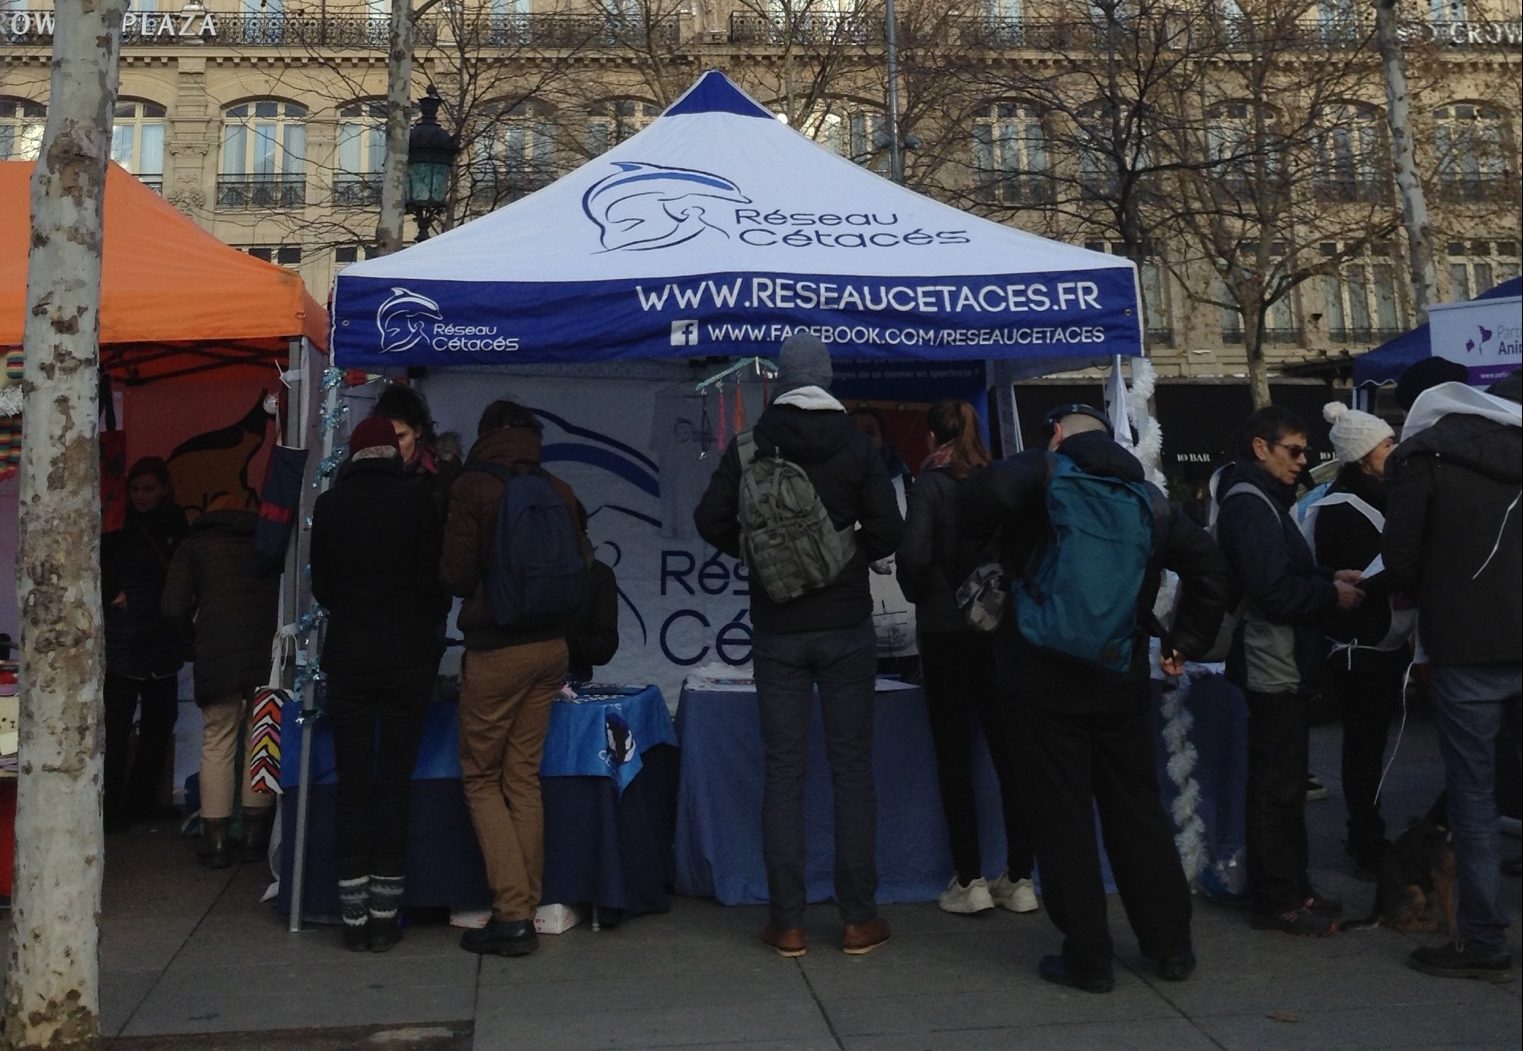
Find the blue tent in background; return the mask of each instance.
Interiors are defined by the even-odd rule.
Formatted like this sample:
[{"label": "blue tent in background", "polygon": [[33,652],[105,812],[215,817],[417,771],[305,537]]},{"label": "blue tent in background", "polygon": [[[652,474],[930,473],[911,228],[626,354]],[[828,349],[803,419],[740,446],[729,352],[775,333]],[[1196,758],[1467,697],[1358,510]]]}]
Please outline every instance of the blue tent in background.
[{"label": "blue tent in background", "polygon": [[[1407,367],[1417,361],[1431,356],[1430,325],[1425,323],[1356,358],[1354,362],[1354,386],[1375,385],[1396,382]],[[1519,295],[1523,290],[1523,278],[1512,278],[1475,297],[1476,301]]]}]

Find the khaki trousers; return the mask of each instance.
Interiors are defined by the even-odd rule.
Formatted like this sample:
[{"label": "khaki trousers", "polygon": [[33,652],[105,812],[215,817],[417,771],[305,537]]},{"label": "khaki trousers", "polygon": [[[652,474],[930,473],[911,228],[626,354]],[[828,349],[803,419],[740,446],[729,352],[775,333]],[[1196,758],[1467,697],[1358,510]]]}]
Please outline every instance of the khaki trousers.
[{"label": "khaki trousers", "polygon": [[[241,790],[243,808],[250,810],[266,809],[274,805],[274,795],[254,791],[247,775],[248,735],[248,700],[240,695],[230,695],[200,707],[203,723],[199,776],[200,784],[200,814],[203,819],[226,818],[232,816],[234,796]],[[244,764],[238,763],[240,737],[243,741]]]},{"label": "khaki trousers", "polygon": [[552,704],[567,670],[567,651],[562,638],[490,650],[467,650],[462,664],[459,714],[460,754],[465,795],[494,897],[493,910],[497,919],[513,921],[531,919],[540,901],[543,864],[543,819],[539,772]]}]

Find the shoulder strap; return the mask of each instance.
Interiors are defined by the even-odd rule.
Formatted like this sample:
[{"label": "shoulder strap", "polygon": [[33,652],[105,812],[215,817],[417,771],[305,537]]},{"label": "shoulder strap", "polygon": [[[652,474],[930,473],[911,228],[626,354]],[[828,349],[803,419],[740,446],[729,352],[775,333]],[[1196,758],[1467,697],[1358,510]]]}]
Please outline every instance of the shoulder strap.
[{"label": "shoulder strap", "polygon": [[740,464],[742,471],[754,461],[757,449],[754,432],[750,430],[742,432],[736,436],[735,441]]},{"label": "shoulder strap", "polygon": [[1258,487],[1246,482],[1238,482],[1231,487],[1222,501],[1223,505],[1234,496],[1246,494],[1250,494],[1257,497],[1274,511],[1278,517],[1282,509],[1265,493]]},{"label": "shoulder strap", "polygon": [[1346,504],[1359,512],[1379,531],[1383,531],[1385,522],[1384,515],[1369,503],[1353,493],[1341,492],[1330,494],[1312,504],[1308,511],[1340,504]]},{"label": "shoulder strap", "polygon": [[491,475],[506,484],[515,478],[528,474],[543,474],[542,469],[535,465],[517,465],[518,469],[494,463],[484,462],[467,463],[462,471],[476,471]]}]

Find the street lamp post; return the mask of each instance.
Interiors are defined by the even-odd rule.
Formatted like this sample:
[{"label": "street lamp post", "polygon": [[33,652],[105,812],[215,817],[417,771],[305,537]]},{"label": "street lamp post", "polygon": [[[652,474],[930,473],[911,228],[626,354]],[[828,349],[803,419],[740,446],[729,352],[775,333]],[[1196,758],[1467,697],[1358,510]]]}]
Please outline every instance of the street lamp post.
[{"label": "street lamp post", "polygon": [[446,209],[449,178],[459,146],[456,138],[439,124],[437,114],[442,101],[435,87],[430,84],[424,98],[419,101],[420,116],[409,132],[406,172],[406,207],[418,225],[418,242],[428,239],[434,222]]}]

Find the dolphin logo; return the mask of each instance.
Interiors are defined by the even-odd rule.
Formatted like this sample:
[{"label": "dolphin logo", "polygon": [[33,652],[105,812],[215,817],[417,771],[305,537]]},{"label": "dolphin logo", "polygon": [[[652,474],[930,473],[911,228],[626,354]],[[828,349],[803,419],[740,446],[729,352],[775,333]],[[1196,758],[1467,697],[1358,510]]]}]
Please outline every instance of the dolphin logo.
[{"label": "dolphin logo", "polygon": [[393,287],[390,295],[377,310],[377,324],[381,341],[380,352],[385,353],[399,353],[410,349],[424,339],[424,321],[442,321],[439,305],[430,298],[401,287]]},{"label": "dolphin logo", "polygon": [[583,212],[600,228],[600,241],[606,251],[622,250],[643,251],[670,247],[690,240],[709,228],[728,238],[730,234],[705,218],[705,199],[734,203],[752,203],[731,180],[708,172],[637,162],[614,162],[615,171],[590,187],[583,197]]}]

